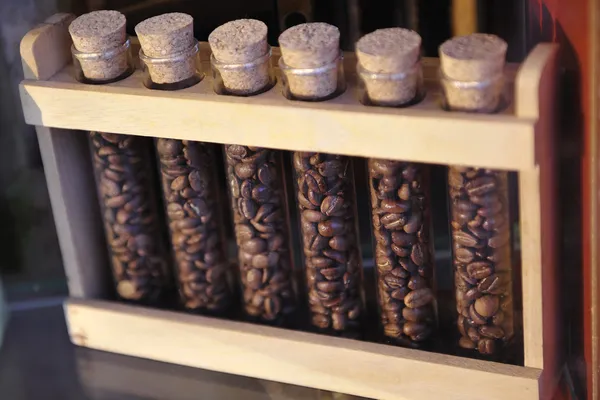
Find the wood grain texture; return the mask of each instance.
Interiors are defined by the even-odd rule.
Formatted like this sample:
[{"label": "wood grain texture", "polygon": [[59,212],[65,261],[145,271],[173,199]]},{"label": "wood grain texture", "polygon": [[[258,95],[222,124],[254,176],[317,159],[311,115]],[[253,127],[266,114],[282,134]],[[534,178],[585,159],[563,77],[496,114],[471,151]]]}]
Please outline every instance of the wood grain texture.
[{"label": "wood grain texture", "polygon": [[358,341],[229,321],[92,300],[70,300],[64,305],[72,341],[80,346],[195,367],[380,399],[428,399],[460,400],[501,399],[538,399],[538,369],[504,365]]},{"label": "wood grain texture", "polygon": [[554,149],[557,109],[557,46],[548,44],[538,46],[528,58],[517,76],[515,99],[517,116],[538,119],[536,130],[536,159],[538,167],[530,171],[519,172],[523,303],[525,366],[544,369],[544,379],[541,383],[541,398],[551,398],[558,380],[560,354],[562,351],[559,346],[560,304],[558,284],[556,226],[556,203],[555,160]]},{"label": "wood grain texture", "polygon": [[[139,70],[126,80],[107,85],[85,85],[75,82],[68,67],[49,81],[26,81],[21,84],[21,95],[26,121],[31,124],[70,129],[95,130],[126,134],[248,145],[300,151],[317,151],[358,156],[442,164],[467,165],[516,170],[532,168],[534,164],[534,119],[515,118],[510,108],[500,115],[474,115],[444,112],[440,108],[439,82],[437,82],[437,60],[424,60],[428,94],[423,102],[405,109],[366,107],[358,102],[354,75],[349,74],[349,88],[341,97],[325,102],[312,103],[289,101],[282,97],[280,85],[261,95],[245,98],[216,95],[213,91],[211,78],[207,77],[195,87],[175,92],[148,90],[142,85],[142,74]],[[507,71],[510,79],[511,73],[512,65]]]},{"label": "wood grain texture", "polygon": [[[71,296],[82,297],[101,297],[105,295],[108,284],[106,250],[93,175],[91,166],[87,135],[80,132],[46,127],[38,123],[36,130],[64,265]],[[27,34],[21,42],[21,54],[25,76],[31,79],[48,79],[70,62],[70,38],[66,29],[75,16],[68,14],[57,14]]]}]

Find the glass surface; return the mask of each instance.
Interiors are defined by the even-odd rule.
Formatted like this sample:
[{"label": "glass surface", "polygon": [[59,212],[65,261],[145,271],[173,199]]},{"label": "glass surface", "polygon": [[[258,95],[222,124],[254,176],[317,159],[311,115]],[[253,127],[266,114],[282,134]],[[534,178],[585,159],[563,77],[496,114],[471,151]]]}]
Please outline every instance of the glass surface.
[{"label": "glass surface", "polygon": [[353,168],[350,157],[320,153],[304,152],[294,152],[293,157],[297,202],[300,214],[300,228],[311,324],[317,330],[328,333],[356,337],[361,335],[361,321],[364,311],[362,287],[362,267],[357,226],[356,205]]},{"label": "glass surface", "polygon": [[430,338],[436,327],[436,304],[434,270],[434,261],[431,234],[431,223],[429,211],[429,166],[389,160],[370,159],[368,163],[375,251],[374,255],[377,275],[377,291],[379,303],[379,314],[384,336],[393,343],[413,347],[417,347]]},{"label": "glass surface", "polygon": [[289,317],[297,308],[297,298],[291,259],[290,239],[286,192],[283,177],[282,152],[263,148],[237,145],[225,145],[226,169],[238,254],[239,268],[242,290],[243,306],[247,317],[253,320],[279,325],[290,323]]},{"label": "glass surface", "polygon": [[133,59],[129,37],[122,46],[103,53],[84,53],[77,50],[71,45],[71,51],[73,58],[75,76],[78,81],[89,84],[104,84],[118,81],[124,79],[132,74],[135,69],[135,65]]},{"label": "glass surface", "polygon": [[145,55],[142,49],[140,49],[139,56],[142,67],[144,85],[149,89],[170,91],[184,89],[195,85],[201,81],[204,76],[198,42],[191,48],[180,53],[160,58],[154,58]]},{"label": "glass surface", "polygon": [[210,58],[213,81],[213,90],[218,94],[223,95],[250,96],[266,92],[272,88],[276,82],[275,74],[272,66],[271,57],[271,50],[269,47],[269,51],[263,56],[251,62],[240,64],[228,64],[220,62],[212,54]]},{"label": "glass surface", "polygon": [[215,146],[207,143],[160,138],[155,142],[159,160],[165,206],[170,233],[172,253],[174,257],[177,283],[179,288],[180,300],[185,309],[218,315],[222,315],[232,305],[233,295],[231,269],[225,253],[225,245],[221,209],[224,204],[220,201],[216,173]]},{"label": "glass surface", "polygon": [[284,97],[291,100],[312,101],[325,101],[337,97],[345,91],[346,87],[343,60],[343,56],[341,53],[334,61],[329,64],[315,68],[293,68],[285,64],[283,57],[279,57],[279,66],[281,73]]},{"label": "glass surface", "polygon": [[164,305],[166,292],[170,285],[170,278],[167,270],[170,259],[163,240],[165,232],[157,205],[159,193],[154,183],[154,162],[151,151],[152,139],[136,136],[120,135],[108,133],[90,132],[91,149],[106,237],[117,294],[123,300],[153,305]]}]

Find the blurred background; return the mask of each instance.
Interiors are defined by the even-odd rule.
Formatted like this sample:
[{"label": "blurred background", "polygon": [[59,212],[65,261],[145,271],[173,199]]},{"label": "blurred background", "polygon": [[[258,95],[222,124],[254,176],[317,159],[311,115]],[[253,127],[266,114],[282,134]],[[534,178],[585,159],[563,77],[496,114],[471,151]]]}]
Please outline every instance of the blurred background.
[{"label": "blurred background", "polygon": [[[570,355],[569,379],[574,390],[583,390],[586,371],[583,356],[583,283],[581,221],[581,164],[585,107],[582,101],[586,90],[582,82],[585,54],[582,50],[581,35],[584,27],[577,22],[585,17],[585,0],[254,0],[198,1],[194,0],[0,0],[0,274],[4,283],[4,295],[13,309],[36,299],[60,298],[68,293],[34,128],[25,124],[20,109],[18,84],[22,79],[19,44],[23,34],[55,12],[71,12],[77,14],[99,9],[117,9],[127,16],[129,33],[141,21],[151,16],[176,11],[191,14],[195,19],[196,38],[204,41],[213,29],[227,21],[243,17],[260,19],[269,26],[271,45],[277,45],[277,36],[290,26],[309,21],[322,21],[332,23],[340,28],[343,49],[350,51],[358,38],[378,28],[400,26],[416,30],[423,36],[423,56],[436,56],[438,46],[451,36],[476,32],[494,33],[505,39],[509,45],[508,61],[520,62],[539,41],[555,41],[561,43],[563,102],[559,143],[560,180],[559,185],[562,238],[563,280],[569,293],[560,311],[566,318],[565,348]],[[433,207],[438,210],[446,210],[446,198],[444,168],[436,167],[433,179]],[[448,254],[448,223],[444,212],[435,212],[436,248],[441,255]],[[364,219],[361,223],[365,256],[371,253],[369,222]],[[357,188],[366,188],[364,160],[356,160]],[[367,190],[358,190],[359,205],[368,205]]]}]

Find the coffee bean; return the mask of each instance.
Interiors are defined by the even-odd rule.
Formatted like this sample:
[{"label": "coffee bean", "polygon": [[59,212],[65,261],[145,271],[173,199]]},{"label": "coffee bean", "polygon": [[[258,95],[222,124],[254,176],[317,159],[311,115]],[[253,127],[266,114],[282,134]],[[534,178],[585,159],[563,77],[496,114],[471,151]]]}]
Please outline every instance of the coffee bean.
[{"label": "coffee bean", "polygon": [[459,346],[466,349],[475,349],[477,345],[472,341],[469,338],[462,336],[459,341]]},{"label": "coffee bean", "polygon": [[245,146],[235,145],[227,145],[226,147],[225,145],[226,153],[227,155],[237,160],[240,160],[247,156],[247,149]]},{"label": "coffee bean", "polygon": [[489,176],[483,176],[470,181],[465,185],[465,187],[470,196],[482,196],[491,193],[495,192],[496,188],[497,188],[496,181],[493,177]]},{"label": "coffee bean", "polygon": [[344,199],[340,196],[328,196],[321,202],[321,212],[326,216],[332,216],[341,211],[344,205]]},{"label": "coffee bean", "polygon": [[474,304],[475,310],[480,315],[486,318],[491,317],[498,311],[499,305],[499,297],[492,295],[487,295],[477,299]]},{"label": "coffee bean", "polygon": [[478,243],[478,239],[473,236],[463,231],[453,232],[453,238],[456,243],[465,247],[475,247]]},{"label": "coffee bean", "polygon": [[490,248],[497,249],[501,248],[504,246],[509,242],[510,238],[510,232],[506,231],[494,236],[488,240],[488,244]]},{"label": "coffee bean", "polygon": [[248,179],[252,177],[256,172],[256,165],[251,163],[239,163],[235,165],[235,172],[237,176],[241,179]]},{"label": "coffee bean", "polygon": [[338,235],[344,234],[346,230],[343,219],[337,217],[333,217],[325,221],[319,222],[318,226],[318,230],[320,234],[326,237],[332,237]]},{"label": "coffee bean", "polygon": [[423,289],[419,289],[412,291],[408,293],[404,300],[406,306],[412,308],[416,308],[424,306],[432,302],[433,298],[433,294],[430,288],[425,288]]},{"label": "coffee bean", "polygon": [[[259,271],[261,275],[261,292],[266,295],[261,302],[250,304],[248,299],[254,299],[255,295],[249,296],[257,289],[245,285],[250,294],[244,298],[246,311],[250,315],[266,321],[284,322],[284,318],[295,308],[295,300],[290,291],[291,271],[288,259],[289,253],[286,216],[283,212],[283,183],[279,179],[277,171],[280,166],[279,152],[256,147],[237,146],[226,145],[226,153],[230,158],[227,162],[227,172],[230,181],[235,181],[235,186],[230,188],[234,212],[235,228],[240,260]],[[304,193],[305,203],[309,203]]]},{"label": "coffee bean", "polygon": [[387,274],[384,278],[384,282],[386,283],[388,287],[394,289],[406,286],[406,280],[395,276],[391,274]]},{"label": "coffee bean", "polygon": [[477,210],[477,214],[485,218],[487,218],[498,215],[502,209],[502,205],[503,204],[498,201],[495,202],[490,204],[487,204]]},{"label": "coffee bean", "polygon": [[474,303],[469,306],[468,311],[468,316],[473,323],[479,325],[483,325],[487,323],[487,319],[476,311],[474,304]]},{"label": "coffee bean", "polygon": [[[106,237],[110,246],[113,271],[117,285],[117,292],[121,298],[157,305],[168,284],[166,277],[166,262],[167,254],[161,240],[154,200],[149,196],[155,192],[148,171],[152,171],[153,161],[149,158],[152,139],[105,133],[92,132],[90,136],[93,149],[94,166],[102,202]],[[180,217],[181,213],[176,210],[168,211]]]},{"label": "coffee bean", "polygon": [[393,243],[399,246],[405,247],[409,247],[417,243],[417,237],[414,235],[399,231],[394,231],[391,235]]},{"label": "coffee bean", "polygon": [[480,280],[485,278],[491,275],[493,271],[493,267],[490,263],[483,261],[476,261],[478,262],[473,262],[467,265],[467,272],[473,279]]},{"label": "coffee bean", "polygon": [[350,246],[350,242],[347,238],[346,236],[338,235],[330,239],[328,243],[330,247],[334,250],[341,251],[346,251],[348,250]]},{"label": "coffee bean", "polygon": [[428,287],[428,283],[423,277],[419,276],[412,276],[408,282],[408,287],[412,290],[420,289]]},{"label": "coffee bean", "polygon": [[311,170],[306,171],[305,176],[306,182],[310,190],[323,194],[327,192],[327,187],[325,178],[321,175],[314,169],[309,169]]},{"label": "coffee bean", "polygon": [[472,251],[467,248],[460,247],[455,250],[455,258],[460,262],[465,264],[470,262],[474,259],[474,255]]},{"label": "coffee bean", "polygon": [[403,213],[407,212],[410,208],[409,203],[403,201],[390,199],[386,199],[381,202],[381,208],[384,212],[389,213]]},{"label": "coffee bean", "polygon": [[478,350],[481,354],[488,355],[493,354],[495,351],[495,344],[493,340],[487,338],[483,338],[478,342],[477,346]]},{"label": "coffee bean", "polygon": [[431,319],[432,315],[431,311],[428,307],[413,308],[405,307],[402,311],[403,316],[407,321],[418,322],[425,321]]},{"label": "coffee bean", "polygon": [[[302,218],[307,221],[314,223],[321,222],[319,221],[324,221],[327,217],[326,215],[316,210],[307,209],[302,212]],[[321,232],[321,228],[319,226],[319,232]]]},{"label": "coffee bean", "polygon": [[422,244],[418,243],[412,246],[411,259],[417,266],[423,266],[425,261],[424,258],[426,254],[421,245]]},{"label": "coffee bean", "polygon": [[423,323],[409,321],[404,324],[403,331],[404,334],[412,338],[417,337],[428,329],[427,325]]},{"label": "coffee bean", "polygon": [[413,214],[408,220],[404,227],[405,232],[406,232],[410,234],[415,233],[420,229],[422,225],[421,216],[419,213],[413,213]]},{"label": "coffee bean", "polygon": [[[381,315],[385,334],[401,340],[400,343],[409,344],[426,339],[431,334],[432,318],[424,318],[428,311],[418,303],[430,304],[433,300],[433,293],[429,288],[432,265],[429,260],[428,234],[426,227],[428,217],[421,179],[422,168],[413,164],[391,161],[369,160],[370,183],[373,212],[372,216],[375,240],[375,260],[378,270],[380,308],[384,310],[392,308],[396,310],[391,320],[385,313]],[[400,316],[398,312],[408,315],[411,323],[417,323],[418,331],[406,326],[406,318]],[[398,263],[401,267],[394,268]]]},{"label": "coffee bean", "polygon": [[[308,153],[296,152],[293,157],[298,191],[297,195],[301,216],[302,236],[309,294],[319,301],[311,301],[310,311],[313,324],[322,329],[331,329],[335,331],[354,329],[357,325],[349,320],[356,320],[360,312],[360,306],[355,306],[360,303],[359,280],[361,274],[357,273],[359,264],[354,222],[353,207],[354,202],[351,177],[348,158],[318,153]],[[331,315],[326,319],[319,316],[324,314]],[[350,316],[352,311],[354,319]]]}]

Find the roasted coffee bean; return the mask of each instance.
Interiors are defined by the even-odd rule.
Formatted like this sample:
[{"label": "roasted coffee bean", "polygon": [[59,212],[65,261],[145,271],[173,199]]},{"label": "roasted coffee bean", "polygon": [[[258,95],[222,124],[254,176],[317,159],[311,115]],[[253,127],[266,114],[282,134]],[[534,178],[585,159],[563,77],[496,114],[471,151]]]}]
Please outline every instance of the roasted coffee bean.
[{"label": "roasted coffee bean", "polygon": [[248,179],[254,176],[256,172],[257,167],[255,164],[251,163],[237,163],[234,168],[235,170],[235,174],[241,179]]},{"label": "roasted coffee bean", "polygon": [[464,336],[460,338],[459,342],[459,346],[466,349],[474,349],[477,347],[476,343],[471,340],[467,337]]},{"label": "roasted coffee bean", "polygon": [[478,314],[486,318],[492,317],[498,310],[499,306],[499,298],[494,295],[487,295],[477,299],[474,304],[475,309]]},{"label": "roasted coffee bean", "polygon": [[[197,142],[157,139],[157,151],[161,165],[164,192],[167,203],[167,213],[170,221],[171,237],[177,267],[180,271],[178,277],[183,288],[182,301],[185,307],[200,311],[223,312],[230,305],[232,293],[228,283],[228,271],[222,267],[227,265],[223,245],[221,241],[222,233],[218,220],[218,191],[211,166],[215,163],[212,145]],[[254,233],[248,228],[245,232],[248,236]]]},{"label": "roasted coffee bean", "polygon": [[[327,216],[323,213],[319,211],[315,210],[307,209],[302,212],[302,218],[307,221],[314,223],[317,223],[326,219],[327,219]],[[319,232],[323,235],[325,236],[325,235],[325,233],[321,232],[321,228],[319,228]],[[330,236],[332,235],[328,234],[326,236]],[[327,228],[322,228],[325,229]]]},{"label": "roasted coffee bean", "polygon": [[332,216],[338,213],[342,210],[344,205],[344,201],[343,197],[339,196],[326,196],[321,205],[321,213],[327,216]]},{"label": "roasted coffee bean", "polygon": [[[506,189],[507,175],[503,172],[464,167],[450,167],[448,178],[452,200],[452,223],[454,246],[454,261],[456,277],[456,298],[461,307],[459,311],[467,310],[466,316],[475,324],[479,325],[478,338],[470,337],[469,342],[483,354],[491,354],[495,348],[495,343],[492,339],[500,339],[506,343],[512,336],[513,330],[504,328],[514,323],[513,319],[506,320],[499,304],[512,304],[512,284],[510,276],[510,226],[508,222],[507,194]],[[462,337],[461,344],[468,339]]]},{"label": "roasted coffee bean", "polygon": [[474,260],[474,256],[473,251],[469,250],[469,248],[466,248],[460,247],[456,249],[454,254],[457,261],[464,264],[469,263]]},{"label": "roasted coffee bean", "polygon": [[497,186],[495,178],[491,176],[484,176],[472,180],[466,183],[465,187],[467,191],[470,196],[482,196],[496,191]]},{"label": "roasted coffee bean", "polygon": [[[168,254],[162,243],[155,199],[152,197],[155,193],[150,174],[153,164],[150,154],[152,141],[146,138],[105,133],[92,132],[90,136],[91,140],[94,164],[103,210],[105,231],[111,252],[112,266],[117,286],[117,292],[122,299],[157,305],[169,284],[167,277]],[[182,209],[169,209],[168,213],[178,218],[186,217]]]},{"label": "roasted coffee bean", "polygon": [[470,234],[463,231],[453,232],[453,238],[456,243],[462,246],[467,247],[473,247],[477,246],[478,242],[477,238],[476,238]]},{"label": "roasted coffee bean", "polygon": [[431,289],[427,288],[422,288],[424,289],[419,289],[411,291],[405,298],[404,301],[407,307],[414,308],[422,307],[432,302],[434,297]]},{"label": "roasted coffee bean", "polygon": [[481,280],[491,275],[493,271],[493,267],[490,263],[483,261],[476,261],[478,262],[473,262],[467,265],[467,272],[472,278],[477,280]]},{"label": "roasted coffee bean", "polygon": [[489,355],[494,354],[495,350],[495,343],[492,339],[484,338],[477,343],[477,348],[480,353],[485,355]]},{"label": "roasted coffee bean", "polygon": [[[281,167],[280,152],[249,146],[225,145],[225,152],[228,157],[226,165],[234,218],[236,238],[239,248],[240,268],[252,268],[253,276],[260,277],[259,286],[250,286],[243,278],[245,310],[248,315],[266,321],[285,322],[285,317],[295,308],[295,297],[290,293],[292,274],[289,260],[288,229],[283,194],[283,183],[277,170]],[[302,196],[304,204],[311,204],[304,192]],[[314,229],[316,234],[316,223]]]},{"label": "roasted coffee bean", "polygon": [[346,229],[343,218],[334,217],[318,223],[318,230],[320,234],[326,237],[332,237],[337,235],[346,234]]},{"label": "roasted coffee bean", "polygon": [[456,295],[459,311],[479,327],[477,332],[469,330],[470,335],[467,339],[463,330],[459,345],[466,348],[476,348],[483,354],[491,354],[495,349],[495,339],[507,341],[512,337],[513,331],[504,328],[515,322],[511,320],[505,320],[499,304],[511,304],[512,297],[510,277],[510,234],[509,230],[506,185],[506,173],[473,168],[461,168],[451,167],[448,176],[452,201],[452,223],[454,246],[454,260],[456,279]]},{"label": "roasted coffee bean", "polygon": [[402,311],[403,318],[409,321],[416,322],[420,322],[429,321],[432,317],[432,313],[431,308],[427,307],[413,308],[405,307]]},{"label": "roasted coffee bean", "polygon": [[[430,335],[433,325],[433,294],[430,289],[429,277],[432,275],[427,232],[428,212],[423,192],[423,167],[408,163],[378,160],[369,160],[370,185],[373,211],[372,215],[375,240],[375,262],[377,266],[380,308],[384,310],[394,309],[398,310],[391,319],[386,312],[381,315],[385,335],[397,339],[400,345],[423,340]],[[409,317],[401,317],[398,312]]]},{"label": "roasted coffee bean", "polygon": [[391,236],[393,243],[399,246],[404,247],[410,247],[416,243],[417,243],[418,240],[415,234],[409,234],[405,232],[397,231],[393,231],[395,232],[392,232]]},{"label": "roasted coffee bean", "polygon": [[309,296],[318,299],[309,303],[313,325],[319,328],[340,331],[355,329],[356,323],[351,322],[359,317],[361,307],[355,305],[360,304],[358,248],[354,223],[354,196],[349,166],[350,158],[318,153],[308,153],[296,152],[293,157],[296,180],[298,204],[300,211],[303,244]]},{"label": "roasted coffee bean", "polygon": [[330,247],[334,250],[341,251],[346,251],[348,250],[350,246],[350,242],[347,238],[346,236],[338,235],[330,239],[328,243]]}]

